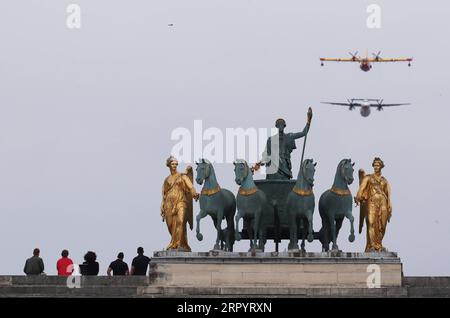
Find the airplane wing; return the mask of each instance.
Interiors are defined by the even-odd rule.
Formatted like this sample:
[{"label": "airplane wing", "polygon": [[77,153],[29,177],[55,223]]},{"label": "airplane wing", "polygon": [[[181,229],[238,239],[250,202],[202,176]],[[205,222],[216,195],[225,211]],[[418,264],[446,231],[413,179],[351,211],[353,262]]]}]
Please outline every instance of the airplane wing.
[{"label": "airplane wing", "polygon": [[359,103],[351,103],[353,104],[346,103],[342,103],[326,102],[322,102],[320,103],[333,105],[344,106],[348,107],[351,106],[361,106],[361,104]]},{"label": "airplane wing", "polygon": [[381,107],[379,106],[383,107],[398,106],[406,105],[410,105],[410,103],[400,103],[398,104],[380,104],[382,105],[378,104],[370,104],[371,107]]},{"label": "airplane wing", "polygon": [[332,62],[358,62],[361,60],[358,58],[320,58],[320,61],[325,62],[323,61]]},{"label": "airplane wing", "polygon": [[368,62],[403,62],[410,62],[414,59],[410,58],[371,58],[367,60],[369,61]]}]

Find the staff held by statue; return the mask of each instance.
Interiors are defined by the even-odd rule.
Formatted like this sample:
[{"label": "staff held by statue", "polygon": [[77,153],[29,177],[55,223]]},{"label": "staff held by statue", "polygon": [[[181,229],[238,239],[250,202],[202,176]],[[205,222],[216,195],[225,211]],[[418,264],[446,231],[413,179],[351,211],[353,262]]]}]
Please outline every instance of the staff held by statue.
[{"label": "staff held by statue", "polygon": [[[308,131],[309,133],[309,130],[311,123],[313,114],[312,109],[311,107],[308,108],[307,117],[307,122],[309,126]],[[307,133],[304,138],[304,141],[303,146],[301,159],[300,164],[304,163],[303,162],[305,150],[306,142],[308,134],[308,133]]]}]

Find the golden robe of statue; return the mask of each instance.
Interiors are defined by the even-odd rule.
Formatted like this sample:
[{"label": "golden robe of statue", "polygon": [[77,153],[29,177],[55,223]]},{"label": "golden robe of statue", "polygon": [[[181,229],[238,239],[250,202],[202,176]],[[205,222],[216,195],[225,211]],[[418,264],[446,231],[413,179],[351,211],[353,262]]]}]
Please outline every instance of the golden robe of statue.
[{"label": "golden robe of statue", "polygon": [[178,162],[172,155],[167,161],[166,165],[169,167],[171,174],[165,180],[162,189],[161,215],[166,223],[172,240],[166,249],[174,249],[182,251],[192,251],[188,244],[187,235],[186,223],[189,223],[191,231],[193,227],[193,210],[192,201],[194,197],[197,200],[199,196],[196,191],[193,185],[193,176],[192,167],[188,166],[185,174],[177,171]]},{"label": "golden robe of statue", "polygon": [[382,243],[385,233],[387,224],[390,220],[392,212],[391,199],[391,191],[388,181],[381,175],[381,171],[384,166],[383,161],[379,158],[375,158],[372,165],[374,169],[374,173],[366,176],[364,170],[359,169],[360,186],[355,199],[356,204],[361,204],[360,211],[360,216],[359,233],[361,233],[365,219],[367,230],[367,235],[366,252],[381,251],[387,250],[383,247]]}]

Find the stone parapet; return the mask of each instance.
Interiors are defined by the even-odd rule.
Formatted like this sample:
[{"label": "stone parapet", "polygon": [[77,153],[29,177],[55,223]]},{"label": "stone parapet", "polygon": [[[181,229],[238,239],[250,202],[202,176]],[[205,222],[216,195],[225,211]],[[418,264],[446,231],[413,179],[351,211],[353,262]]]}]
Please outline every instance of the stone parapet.
[{"label": "stone parapet", "polygon": [[402,263],[396,253],[349,253],[337,252],[315,253],[293,253],[289,252],[277,253],[240,253],[213,251],[204,253],[163,251],[155,252],[150,264],[150,279],[152,284],[162,286],[195,287],[276,287],[295,288],[326,287],[355,288],[367,288],[367,281],[373,270],[368,267],[373,264],[380,271],[381,287],[402,287]]}]

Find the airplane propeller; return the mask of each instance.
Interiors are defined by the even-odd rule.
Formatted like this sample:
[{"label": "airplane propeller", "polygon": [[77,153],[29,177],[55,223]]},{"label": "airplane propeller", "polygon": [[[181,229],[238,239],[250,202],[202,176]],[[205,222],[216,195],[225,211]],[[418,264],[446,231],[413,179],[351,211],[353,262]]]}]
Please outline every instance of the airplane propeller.
[{"label": "airplane propeller", "polygon": [[354,99],[347,99],[349,106],[349,110],[353,110],[355,107],[353,101],[354,103]]},{"label": "airplane propeller", "polygon": [[353,60],[356,60],[357,58],[358,51],[354,52],[356,53],[349,52],[349,53]]},{"label": "airplane propeller", "polygon": [[380,52],[379,50],[377,54],[373,53],[371,54],[374,56],[375,60],[379,60],[381,57],[380,58],[381,51]]},{"label": "airplane propeller", "polygon": [[376,102],[378,103],[377,110],[379,111],[383,110],[383,99],[379,100]]}]

